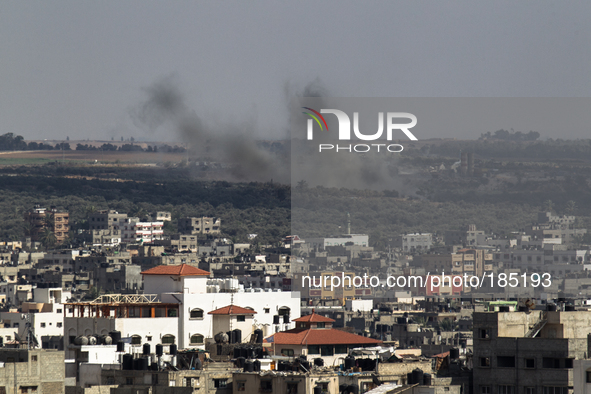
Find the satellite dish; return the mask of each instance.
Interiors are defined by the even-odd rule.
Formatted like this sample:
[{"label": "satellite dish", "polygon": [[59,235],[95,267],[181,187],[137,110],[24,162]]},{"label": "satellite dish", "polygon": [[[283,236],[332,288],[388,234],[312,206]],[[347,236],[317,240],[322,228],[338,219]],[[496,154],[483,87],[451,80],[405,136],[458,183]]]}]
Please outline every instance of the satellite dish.
[{"label": "satellite dish", "polygon": [[22,320],[26,319],[26,315],[24,314],[21,315],[21,320]]}]

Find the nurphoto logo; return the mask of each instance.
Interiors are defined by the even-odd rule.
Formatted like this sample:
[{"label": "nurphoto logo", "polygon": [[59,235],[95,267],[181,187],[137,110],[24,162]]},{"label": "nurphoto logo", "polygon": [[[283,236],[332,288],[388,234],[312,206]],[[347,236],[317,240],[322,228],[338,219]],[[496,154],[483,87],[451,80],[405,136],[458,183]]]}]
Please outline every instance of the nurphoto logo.
[{"label": "nurphoto logo", "polygon": [[[321,114],[331,114],[335,115],[338,122],[338,137],[339,141],[350,141],[352,138],[350,117],[343,111],[335,109],[322,109],[318,111],[308,107],[301,107],[307,111],[302,113],[311,117],[307,122],[307,140],[314,140],[314,123],[317,124],[321,131],[328,131],[328,126],[325,117]],[[387,112],[385,117],[386,119],[386,141],[393,141],[394,131],[402,131],[410,140],[414,141],[418,140],[415,136],[409,129],[413,128],[417,123],[417,117],[411,113],[401,112]],[[374,144],[337,145],[323,143],[319,145],[319,152],[328,151],[343,151],[361,153],[372,151],[385,151],[393,153],[397,153],[403,151],[403,146],[399,144],[386,144],[372,143]],[[362,141],[374,141],[382,139],[384,131],[384,112],[378,112],[378,131],[372,134],[365,134],[360,131],[359,122],[359,112],[353,112],[353,133],[355,138]],[[406,118],[406,123],[399,123]]]}]

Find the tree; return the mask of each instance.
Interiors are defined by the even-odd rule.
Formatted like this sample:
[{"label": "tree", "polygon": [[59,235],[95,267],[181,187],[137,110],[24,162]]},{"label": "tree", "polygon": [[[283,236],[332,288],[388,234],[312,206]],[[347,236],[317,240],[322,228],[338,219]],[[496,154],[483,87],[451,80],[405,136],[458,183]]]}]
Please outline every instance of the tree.
[{"label": "tree", "polygon": [[42,244],[46,249],[51,247],[55,245],[57,241],[55,235],[51,229],[47,228],[46,228],[41,232],[40,237],[40,241]]},{"label": "tree", "polygon": [[439,322],[439,326],[442,331],[452,331],[453,325],[452,321],[449,319],[447,318]]},{"label": "tree", "polygon": [[572,215],[574,212],[576,208],[576,204],[575,201],[571,200],[567,201],[565,210],[567,213]]},{"label": "tree", "polygon": [[43,219],[44,223],[44,225],[46,228],[53,229],[54,223],[54,217],[53,213],[47,211]]},{"label": "tree", "polygon": [[300,180],[297,184],[296,189],[300,191],[302,191],[308,188],[308,185],[306,181],[304,180]]},{"label": "tree", "polygon": [[32,236],[33,231],[34,227],[30,222],[25,222],[23,226],[24,233],[25,237],[28,237]]},{"label": "tree", "polygon": [[545,200],[542,206],[542,210],[545,212],[552,212],[553,208],[554,208],[554,204],[553,204],[552,200]]}]

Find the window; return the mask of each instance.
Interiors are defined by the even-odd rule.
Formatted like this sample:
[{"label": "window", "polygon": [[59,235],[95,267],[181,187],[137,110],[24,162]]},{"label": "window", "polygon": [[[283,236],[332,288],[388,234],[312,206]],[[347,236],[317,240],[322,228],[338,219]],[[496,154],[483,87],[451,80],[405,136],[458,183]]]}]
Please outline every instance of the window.
[{"label": "window", "polygon": [[294,350],[292,349],[281,349],[281,355],[286,356],[293,357],[294,355]]},{"label": "window", "polygon": [[320,354],[320,347],[317,345],[309,345],[308,348],[308,354],[312,355],[313,354],[315,355]]},{"label": "window", "polygon": [[126,380],[126,385],[133,385],[133,378],[127,377]]},{"label": "window", "polygon": [[245,388],[245,382],[241,381],[237,382],[237,391],[242,392],[246,391]]},{"label": "window", "polygon": [[325,328],[325,323],[323,322],[318,322],[317,324],[317,328]]},{"label": "window", "polygon": [[514,394],[514,386],[503,385],[499,385],[498,388],[498,394]]},{"label": "window", "polygon": [[141,336],[139,335],[132,335],[131,340],[131,344],[134,345],[140,345],[141,343]]},{"label": "window", "polygon": [[57,308],[56,313],[62,313],[62,309],[58,309]]},{"label": "window", "polygon": [[279,307],[278,314],[281,316],[285,315],[289,316],[290,314],[290,308],[286,307],[281,307],[280,309]]},{"label": "window", "polygon": [[152,336],[146,336],[146,341],[152,341]]},{"label": "window", "polygon": [[488,357],[481,357],[480,360],[480,366],[483,367],[490,367],[490,358]]},{"label": "window", "polygon": [[480,329],[480,339],[489,339],[490,337],[490,333],[489,329]]},{"label": "window", "polygon": [[245,322],[245,320],[246,316],[244,315],[238,315],[237,318],[237,322]]},{"label": "window", "polygon": [[152,374],[152,385],[154,385],[158,384],[158,374]]},{"label": "window", "polygon": [[203,319],[203,310],[198,308],[196,308],[190,311],[190,319]]},{"label": "window", "polygon": [[199,386],[199,378],[197,377],[186,377],[185,379],[186,387],[194,387]]},{"label": "window", "polygon": [[162,337],[162,344],[174,344],[175,342],[175,336],[173,335],[167,334]]},{"label": "window", "polygon": [[543,360],[543,368],[560,368],[560,359],[556,358],[550,358],[544,357]]},{"label": "window", "polygon": [[347,345],[335,345],[335,354],[348,354]]},{"label": "window", "polygon": [[190,344],[194,345],[195,344],[203,344],[204,342],[204,336],[199,334],[195,334],[190,337]]},{"label": "window", "polygon": [[32,355],[31,357],[31,361],[34,362],[38,361],[37,355]]},{"label": "window", "polygon": [[324,356],[333,356],[334,354],[334,347],[331,345],[321,345],[321,355]]},{"label": "window", "polygon": [[565,368],[573,368],[573,359],[569,358],[565,359]]},{"label": "window", "polygon": [[591,383],[591,371],[586,371],[586,383]]},{"label": "window", "polygon": [[298,394],[298,383],[287,383],[287,394]]},{"label": "window", "polygon": [[536,392],[535,387],[525,387],[525,394],[536,394]]},{"label": "window", "polygon": [[497,356],[497,367],[508,368],[514,368],[515,366],[515,357],[513,356]]},{"label": "window", "polygon": [[491,387],[489,386],[481,386],[481,394],[491,394]]},{"label": "window", "polygon": [[526,358],[525,361],[525,368],[531,369],[535,368],[535,359],[531,358]]},{"label": "window", "polygon": [[46,323],[42,322],[41,324],[40,322],[40,327],[43,328],[47,327],[46,326]]},{"label": "window", "polygon": [[272,381],[270,380],[262,380],[261,382],[260,391],[263,392],[272,392]]},{"label": "window", "polygon": [[214,387],[217,388],[226,388],[227,386],[227,379],[214,379]]}]

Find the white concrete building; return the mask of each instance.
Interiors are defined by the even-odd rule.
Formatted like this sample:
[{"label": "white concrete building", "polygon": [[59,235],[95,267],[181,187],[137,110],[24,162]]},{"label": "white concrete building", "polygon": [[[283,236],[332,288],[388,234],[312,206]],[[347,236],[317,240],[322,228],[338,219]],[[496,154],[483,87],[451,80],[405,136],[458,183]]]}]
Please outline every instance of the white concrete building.
[{"label": "white concrete building", "polygon": [[300,297],[298,292],[267,291],[263,292],[243,292],[235,278],[211,284],[210,273],[188,265],[183,264],[176,266],[158,266],[143,272],[145,295],[112,296],[103,296],[101,300],[89,303],[72,303],[67,306],[65,322],[66,345],[80,335],[104,335],[112,331],[120,331],[123,338],[132,338],[131,343],[138,346],[144,343],[152,345],[176,343],[179,348],[197,347],[204,349],[208,338],[213,338],[219,328],[214,329],[213,318],[217,315],[208,313],[218,309],[234,305],[256,312],[246,322],[236,322],[242,332],[242,341],[248,341],[253,330],[259,328],[267,335],[294,327],[292,319],[300,316]]},{"label": "white concrete building", "polygon": [[406,252],[412,253],[414,252],[425,251],[431,248],[433,240],[433,237],[431,233],[413,233],[411,234],[401,235],[401,246],[403,251]]},{"label": "white concrete building", "polygon": [[141,242],[146,243],[150,243],[156,240],[162,239],[163,235],[163,227],[164,223],[162,221],[154,222],[141,222],[139,218],[135,217],[128,217],[124,218],[119,218],[116,228],[120,231],[122,242],[129,243],[137,243]]},{"label": "white concrete building", "polygon": [[345,246],[350,245],[359,246],[363,246],[365,247],[369,245],[369,236],[365,234],[344,234],[339,237],[317,238],[310,238],[306,240],[306,243],[310,245],[312,248],[317,247],[321,249],[324,249],[329,246]]},{"label": "white concrete building", "polygon": [[[24,342],[29,334],[35,337],[31,341],[37,343],[39,347],[56,349],[61,347],[59,343],[59,338],[63,336],[64,332],[63,324],[64,320],[63,305],[71,295],[70,291],[65,291],[60,288],[34,288],[33,301],[25,302],[21,305],[21,312],[0,312],[0,318],[4,323],[6,328],[11,327],[20,337]],[[27,325],[32,329],[28,332]]]}]

